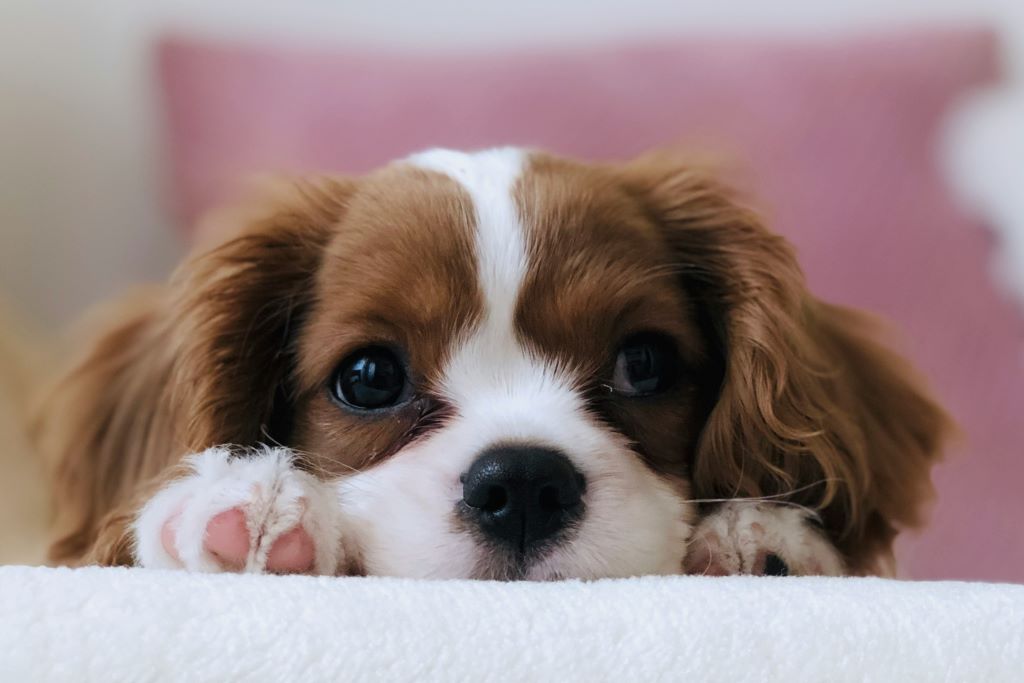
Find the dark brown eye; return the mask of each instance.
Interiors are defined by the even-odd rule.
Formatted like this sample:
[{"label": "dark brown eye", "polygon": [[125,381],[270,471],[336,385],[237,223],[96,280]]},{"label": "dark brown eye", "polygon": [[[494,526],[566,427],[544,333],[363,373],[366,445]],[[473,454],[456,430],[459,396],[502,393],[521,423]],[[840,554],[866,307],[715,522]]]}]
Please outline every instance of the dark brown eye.
[{"label": "dark brown eye", "polygon": [[648,396],[668,390],[676,383],[680,370],[680,363],[674,346],[671,341],[662,335],[654,333],[641,333],[628,338],[620,348],[617,354],[612,380],[614,391],[625,396]]},{"label": "dark brown eye", "polygon": [[333,376],[330,387],[334,399],[348,406],[364,410],[376,410],[393,406],[403,397],[406,384],[406,374],[402,363],[390,350],[380,347],[368,347],[353,353],[343,361]]}]

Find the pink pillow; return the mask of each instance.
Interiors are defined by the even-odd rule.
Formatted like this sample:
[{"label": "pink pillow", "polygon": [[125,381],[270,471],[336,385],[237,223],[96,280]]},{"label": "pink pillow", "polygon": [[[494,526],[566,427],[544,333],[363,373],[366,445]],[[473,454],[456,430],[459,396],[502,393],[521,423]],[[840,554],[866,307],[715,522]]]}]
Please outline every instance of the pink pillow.
[{"label": "pink pillow", "polygon": [[934,161],[937,131],[951,103],[968,91],[996,79],[994,40],[988,31],[915,32],[876,38],[794,42],[723,39],[613,48],[507,54],[398,54],[357,51],[321,52],[166,41],[159,50],[166,97],[176,210],[185,223],[223,197],[239,176],[256,171],[301,170],[363,171],[430,145],[473,148],[505,143],[535,146],[584,159],[619,158],[680,141],[697,141],[750,167],[748,186],[763,198],[771,224],[797,245],[812,288],[825,298],[878,311],[897,323],[903,348],[931,378],[938,393],[961,422],[967,437],[957,454],[935,472],[940,496],[928,531],[901,544],[903,573],[922,578],[1024,579],[1024,495],[1020,494],[1024,475],[1024,363],[1021,359],[1024,322],[989,282],[989,236],[953,205]]}]

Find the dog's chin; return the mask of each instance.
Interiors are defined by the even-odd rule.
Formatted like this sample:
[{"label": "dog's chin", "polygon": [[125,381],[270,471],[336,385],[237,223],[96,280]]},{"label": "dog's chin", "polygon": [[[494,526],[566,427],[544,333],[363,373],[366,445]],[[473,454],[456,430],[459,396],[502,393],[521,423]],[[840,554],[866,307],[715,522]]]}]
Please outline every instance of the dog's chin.
[{"label": "dog's chin", "polygon": [[559,560],[558,549],[565,544],[559,541],[555,541],[525,550],[485,544],[482,548],[471,578],[481,580],[510,581],[548,581],[573,578],[583,578],[581,568],[574,568]]},{"label": "dog's chin", "polygon": [[426,579],[545,582],[567,580],[593,580],[654,575],[676,575],[682,572],[686,543],[657,548],[602,551],[572,538],[558,539],[524,551],[464,537],[461,551],[448,546],[447,562],[432,556],[420,556],[423,561],[410,563],[391,558],[364,555],[356,573],[363,575]]},{"label": "dog's chin", "polygon": [[499,581],[531,581],[594,580],[606,578],[621,578],[649,575],[673,575],[681,573],[685,552],[625,556],[605,556],[599,553],[583,552],[570,540],[566,542],[555,542],[523,552],[500,547],[482,547],[471,575],[465,578]]},{"label": "dog's chin", "polygon": [[501,551],[487,551],[475,567],[472,576],[468,577],[475,580],[496,581],[551,580],[557,577],[531,577],[531,571],[533,563],[528,557]]}]

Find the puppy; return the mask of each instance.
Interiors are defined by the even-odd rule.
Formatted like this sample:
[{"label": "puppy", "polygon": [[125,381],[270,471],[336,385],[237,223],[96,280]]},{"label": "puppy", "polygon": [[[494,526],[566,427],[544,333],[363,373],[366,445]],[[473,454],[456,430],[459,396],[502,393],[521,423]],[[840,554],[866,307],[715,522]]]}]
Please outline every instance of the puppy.
[{"label": "puppy", "polygon": [[421,153],[359,179],[325,177],[296,184],[246,211],[217,219],[226,239],[186,260],[167,284],[133,301],[57,385],[42,413],[38,433],[51,458],[57,507],[52,562],[118,564],[195,570],[538,580],[681,573],[864,574],[888,568],[896,531],[919,524],[948,422],[902,360],[872,340],[873,322],[862,314],[821,302],[808,293],[791,247],[708,176],[666,158],[646,157],[624,165],[586,165],[516,148],[466,154],[442,149]]}]

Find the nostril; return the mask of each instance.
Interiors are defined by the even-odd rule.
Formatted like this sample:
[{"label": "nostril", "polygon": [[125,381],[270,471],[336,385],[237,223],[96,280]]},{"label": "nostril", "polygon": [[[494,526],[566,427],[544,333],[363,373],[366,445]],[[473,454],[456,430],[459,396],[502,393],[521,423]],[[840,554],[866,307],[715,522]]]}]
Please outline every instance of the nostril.
[{"label": "nostril", "polygon": [[572,525],[582,515],[585,480],[562,452],[539,447],[503,446],[493,448],[479,456],[460,478],[463,490],[460,513],[470,513],[470,517],[489,538],[506,544],[520,552]]},{"label": "nostril", "polygon": [[478,507],[485,512],[495,513],[505,508],[508,503],[508,491],[504,487],[495,485],[488,488],[486,498],[483,504]]}]

